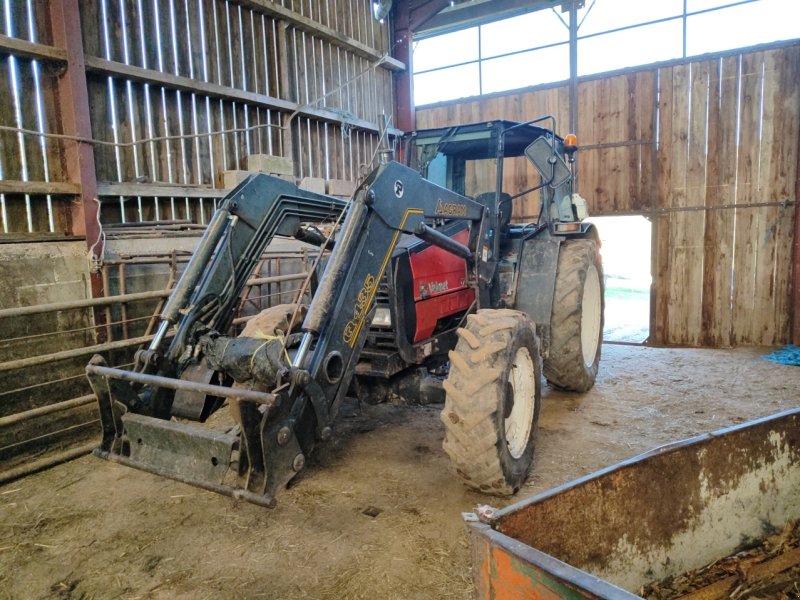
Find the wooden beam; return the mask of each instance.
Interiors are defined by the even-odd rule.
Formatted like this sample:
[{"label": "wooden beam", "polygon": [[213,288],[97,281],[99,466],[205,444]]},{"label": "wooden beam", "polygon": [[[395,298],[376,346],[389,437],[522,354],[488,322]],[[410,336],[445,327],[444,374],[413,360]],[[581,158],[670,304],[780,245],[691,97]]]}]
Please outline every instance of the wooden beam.
[{"label": "wooden beam", "polygon": [[85,64],[88,72],[118,77],[134,81],[158,85],[191,93],[197,93],[225,100],[255,104],[266,108],[290,112],[298,108],[295,103],[257,93],[219,85],[155,70],[143,68],[97,57],[86,55]]},{"label": "wooden beam", "polygon": [[[7,194],[53,195],[80,195],[82,190],[81,185],[76,183],[64,182],[17,181],[15,180],[0,180],[0,193]],[[83,235],[81,233],[76,235]]]},{"label": "wooden beam", "polygon": [[360,42],[333,29],[278,4],[272,0],[240,0],[239,4],[253,9],[261,13],[276,19],[281,19],[299,30],[304,31],[354,53],[373,62],[380,61],[377,65],[391,71],[405,71],[405,64],[389,56],[385,56],[380,52]]},{"label": "wooden beam", "polygon": [[126,182],[98,182],[97,189],[98,197],[167,197],[190,198],[222,198],[226,196],[229,190],[223,189],[215,189],[197,186],[183,186]]},{"label": "wooden beam", "polygon": [[38,43],[31,42],[17,38],[10,37],[0,34],[0,55],[12,55],[19,58],[33,59],[60,64],[66,64],[67,60],[67,56],[66,51],[60,48]]},{"label": "wooden beam", "polygon": [[405,11],[407,15],[406,20],[408,30],[413,33],[422,30],[424,25],[440,12],[444,9],[451,5],[449,0],[421,0],[423,1],[398,3],[396,10],[395,18],[399,21],[399,11]]},{"label": "wooden beam", "polygon": [[[291,113],[296,111],[298,115],[341,125],[345,125],[372,132],[379,132],[379,125],[354,117],[344,116],[330,110],[301,106],[294,102],[252,92],[201,81],[194,79],[130,65],[93,56],[85,56],[86,71],[140,82],[158,85],[191,93],[197,93],[229,101],[242,102],[267,108]],[[389,133],[395,135],[399,134],[396,130]]]},{"label": "wooden beam", "polygon": [[[91,139],[93,135],[91,124],[87,82],[84,61],[84,52],[79,0],[49,0],[48,6],[53,44],[64,51],[67,61],[66,69],[58,79],[57,96],[57,106],[62,133],[84,139]],[[69,234],[77,236],[85,236],[86,244],[93,260],[103,256],[103,237],[100,222],[100,206],[96,198],[96,174],[93,144],[89,143],[66,143],[63,148],[63,159],[68,179],[76,186],[81,201],[70,203],[70,215]],[[104,296],[103,283],[99,269],[92,269],[90,275],[92,297]],[[101,327],[106,319],[104,311],[99,309],[94,312],[95,323],[98,327],[97,341],[105,341],[105,328]]]},{"label": "wooden beam", "polygon": [[[53,44],[62,50],[68,61],[64,74],[59,78],[57,100],[63,134],[91,140],[92,134],[87,87],[83,60],[84,56],[78,0],[52,0],[49,5]],[[89,143],[70,143],[64,145],[64,160],[67,176],[81,196],[81,202],[72,203],[70,233],[79,236],[86,235],[87,245],[99,256],[102,252],[102,239],[99,222],[99,207],[94,200],[96,193],[96,177],[93,145]],[[98,279],[93,276],[93,294],[100,294]]]},{"label": "wooden beam", "polygon": [[565,1],[541,0],[496,0],[492,2],[484,2],[450,5],[450,2],[436,0],[430,2],[426,2],[417,9],[412,9],[412,31],[428,36],[500,20],[543,9],[562,7]]}]

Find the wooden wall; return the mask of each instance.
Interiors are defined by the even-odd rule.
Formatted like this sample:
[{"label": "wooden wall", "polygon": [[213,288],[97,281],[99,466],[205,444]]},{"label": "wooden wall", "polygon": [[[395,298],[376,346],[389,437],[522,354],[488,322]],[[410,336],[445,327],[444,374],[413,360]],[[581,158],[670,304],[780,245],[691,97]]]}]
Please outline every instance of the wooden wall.
[{"label": "wooden wall", "polygon": [[[248,169],[248,155],[263,154],[292,159],[292,178],[328,180],[343,190],[367,172],[378,143],[380,117],[393,114],[392,73],[404,66],[390,57],[389,25],[373,20],[370,0],[14,0],[0,3],[0,280],[5,290],[0,297],[0,381],[0,470],[10,468],[9,457],[25,462],[22,454],[97,433],[96,413],[83,371],[90,354],[102,351],[111,365],[127,364],[133,349],[149,338],[142,329],[154,304],[128,300],[131,291],[158,291],[166,286],[166,266],[191,251],[201,227],[163,223],[174,219],[206,224],[218,200],[226,195],[223,172]],[[257,285],[248,298],[260,306],[283,300],[297,282],[279,279],[297,269],[298,257],[270,255],[256,267],[263,276],[276,276],[280,281]],[[106,307],[64,310],[50,305],[69,300],[106,297],[129,294]],[[108,225],[159,220],[160,229]],[[22,317],[15,307],[39,306],[42,310]],[[62,246],[70,248],[69,261],[55,252]],[[108,274],[120,268],[117,281]],[[126,251],[115,258],[124,240]]]},{"label": "wooden wall", "polygon": [[[199,137],[168,140],[130,147],[103,146],[96,149],[98,181],[111,182],[145,181],[222,188],[222,171],[245,169],[248,154],[284,155],[294,158],[296,177],[356,180],[360,165],[369,163],[377,143],[376,126],[382,113],[392,114],[391,73],[384,68],[372,68],[376,60],[364,57],[349,48],[295,27],[266,8],[271,2],[228,2],[221,0],[155,0],[144,5],[130,0],[92,0],[81,4],[84,44],[90,71],[89,83],[94,138],[123,143],[146,137],[195,135]],[[370,16],[368,3],[362,0],[327,2],[296,0],[285,3],[287,9],[299,17],[338,32],[378,54],[389,49],[387,25],[380,25]],[[189,218],[204,223],[211,209],[201,197],[195,203],[201,214],[188,213],[185,201],[175,210],[175,198],[149,198],[142,209],[138,199],[126,203],[126,220],[137,220],[140,209],[146,218]],[[210,86],[182,90],[156,84],[161,73],[187,79],[187,87],[199,81]],[[154,72],[132,81],[122,64]],[[316,115],[303,111],[288,120],[300,106],[327,111]],[[206,136],[209,131],[232,131],[226,135]]]},{"label": "wooden wall", "polygon": [[[654,271],[655,308],[651,338],[654,343],[697,346],[775,345],[790,342],[792,249],[795,214],[795,191],[800,140],[800,45],[795,43],[627,72],[578,82],[579,192],[588,200],[592,215],[645,215],[655,226]],[[561,135],[568,120],[568,87],[559,86],[418,110],[420,128],[501,118],[525,121],[548,113],[557,116]],[[523,221],[536,217],[538,207],[534,198],[516,208],[515,217]]]},{"label": "wooden wall", "polygon": [[[65,145],[63,140],[19,134],[9,130],[0,130],[0,234],[19,232],[63,232],[70,228],[69,204],[80,188],[69,181],[63,160]],[[13,52],[0,50],[0,126],[25,129],[35,132],[63,133],[57,108],[58,78],[59,71],[48,63],[33,59],[26,51]],[[0,34],[11,39],[46,45],[53,44],[49,18],[44,2],[16,2],[0,3]]]},{"label": "wooden wall", "polygon": [[[102,223],[182,219],[204,224],[224,193],[222,173],[247,168],[247,155],[266,154],[293,158],[295,177],[354,181],[364,173],[375,152],[381,115],[393,115],[392,71],[404,67],[390,55],[389,25],[373,20],[369,0],[84,0],[15,0],[6,15],[6,3],[0,3],[0,92],[0,125],[53,135],[65,134],[65,117],[91,122],[82,137],[90,137],[95,179],[87,185],[91,172],[67,177],[64,155],[77,141],[0,129],[0,233],[73,233],[71,204],[85,189],[98,189]],[[79,69],[88,99],[73,116],[74,103],[67,107],[59,77]],[[63,29],[63,12],[76,21],[68,28],[75,36],[78,48],[64,48],[52,31]]]}]

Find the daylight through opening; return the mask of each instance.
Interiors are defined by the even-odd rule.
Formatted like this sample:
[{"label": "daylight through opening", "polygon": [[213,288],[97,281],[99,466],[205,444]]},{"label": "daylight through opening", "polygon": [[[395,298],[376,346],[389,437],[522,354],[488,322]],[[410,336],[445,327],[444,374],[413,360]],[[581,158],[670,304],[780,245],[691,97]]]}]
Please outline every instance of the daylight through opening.
[{"label": "daylight through opening", "polygon": [[605,285],[605,318],[603,340],[608,341],[642,343],[649,338],[651,278],[651,222],[641,216],[623,216],[619,217],[593,217],[589,220],[595,223],[600,233]]}]

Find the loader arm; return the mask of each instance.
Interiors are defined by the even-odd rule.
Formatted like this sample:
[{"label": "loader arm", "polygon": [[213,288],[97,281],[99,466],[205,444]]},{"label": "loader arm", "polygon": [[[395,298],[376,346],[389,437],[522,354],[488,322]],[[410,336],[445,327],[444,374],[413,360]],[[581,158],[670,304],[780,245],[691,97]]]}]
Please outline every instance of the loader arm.
[{"label": "loader arm", "polygon": [[[495,259],[491,252],[497,217],[481,204],[424,180],[418,172],[392,161],[376,168],[358,188],[302,326],[303,336],[291,365],[284,364],[274,342],[226,337],[238,299],[261,254],[275,235],[296,236],[303,223],[335,219],[348,205],[342,201],[300,189],[286,181],[264,175],[251,176],[224,199],[161,315],[162,321],[149,348],[139,354],[136,373],[106,368],[96,357],[86,370],[98,398],[104,435],[98,455],[262,504],[271,504],[275,493],[300,471],[317,441],[330,438],[331,426],[353,376],[369,327],[377,289],[401,234],[412,234],[466,258],[478,297],[486,297]],[[175,391],[232,398],[239,432],[212,435],[202,429],[171,420]],[[182,379],[184,375],[206,365],[235,379],[243,391]],[[469,242],[465,246],[443,235],[434,226],[443,220],[462,219],[471,223]],[[161,350],[171,325],[177,325],[175,335],[166,352]],[[239,483],[230,483],[232,471],[237,471]]]},{"label": "loader arm", "polygon": [[[471,227],[473,235],[468,245],[464,246],[440,234],[428,224],[438,219],[462,219],[475,223],[485,222],[483,205],[425,180],[415,171],[393,161],[376,169],[358,190],[317,292],[314,296],[302,327],[305,334],[292,368],[308,372],[310,379],[318,383],[327,400],[332,417],[343,398],[366,338],[377,289],[401,234],[415,234],[433,244],[462,255],[472,267],[482,262],[475,260],[479,228]],[[479,288],[480,283],[475,279],[472,284]]]},{"label": "loader arm", "polygon": [[206,329],[225,333],[231,325],[235,307],[245,286],[264,250],[276,234],[291,237],[298,234],[302,222],[318,222],[335,220],[346,207],[346,202],[336,198],[309,192],[281,179],[264,175],[256,175],[250,177],[232,191],[218,208],[186,270],[162,312],[159,332],[150,347],[150,351],[158,351],[165,329],[179,321],[178,331],[165,356],[171,363],[177,363],[199,320]]}]

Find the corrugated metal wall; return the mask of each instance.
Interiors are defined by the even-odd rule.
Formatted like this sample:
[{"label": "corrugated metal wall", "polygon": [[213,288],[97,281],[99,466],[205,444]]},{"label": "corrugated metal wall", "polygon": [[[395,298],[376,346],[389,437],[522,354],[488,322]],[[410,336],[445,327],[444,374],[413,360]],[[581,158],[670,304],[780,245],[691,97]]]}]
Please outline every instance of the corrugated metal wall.
[{"label": "corrugated metal wall", "polygon": [[[645,68],[613,76],[581,81],[578,86],[579,192],[588,200],[592,215],[643,215],[651,219],[656,230],[655,311],[651,339],[654,343],[696,346],[774,345],[790,342],[792,244],[794,239],[795,193],[800,135],[800,44],[792,44],[652,68]],[[501,118],[524,121],[546,114],[556,115],[562,134],[568,121],[568,87],[558,86],[418,110],[417,117],[420,128]],[[516,219],[529,221],[538,215],[538,201],[531,197],[516,207]],[[517,181],[514,189],[530,187],[534,182]],[[521,170],[514,177],[526,177]]]}]

